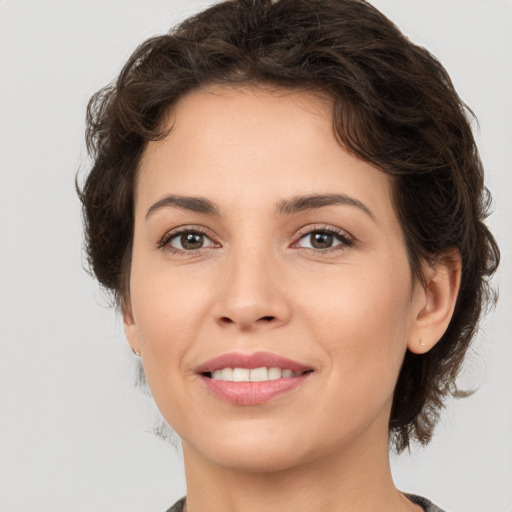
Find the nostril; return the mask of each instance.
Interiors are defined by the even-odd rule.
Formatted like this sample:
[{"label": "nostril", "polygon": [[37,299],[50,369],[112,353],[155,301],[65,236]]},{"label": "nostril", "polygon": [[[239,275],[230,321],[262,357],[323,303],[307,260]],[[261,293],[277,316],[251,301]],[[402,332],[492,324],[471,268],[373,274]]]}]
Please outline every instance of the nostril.
[{"label": "nostril", "polygon": [[[219,323],[226,326],[230,324],[239,324],[240,327],[248,328],[254,321],[253,319],[250,323],[247,319],[241,318],[239,320],[231,318],[226,316],[221,316],[218,320]],[[262,323],[270,323],[276,321],[278,317],[270,315],[260,317],[256,319],[254,326],[257,323],[261,324]]]}]

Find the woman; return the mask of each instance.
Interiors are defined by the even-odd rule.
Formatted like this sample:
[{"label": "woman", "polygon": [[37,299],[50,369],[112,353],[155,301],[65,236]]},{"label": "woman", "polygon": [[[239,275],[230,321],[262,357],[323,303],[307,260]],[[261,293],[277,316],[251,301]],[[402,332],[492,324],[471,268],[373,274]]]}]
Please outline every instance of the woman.
[{"label": "woman", "polygon": [[389,467],[389,442],[400,452],[412,441],[428,444],[445,397],[456,392],[454,381],[478,323],[482,306],[492,298],[486,281],[498,265],[499,251],[484,222],[488,204],[482,168],[469,124],[469,110],[458,97],[444,68],[425,50],[410,43],[392,23],[370,5],[359,0],[240,0],[219,3],[180,24],[167,35],[148,40],[134,52],[115,83],[94,95],[88,109],[88,145],[95,162],[82,191],[90,266],[101,284],[113,292],[122,312],[127,340],[141,360],[151,392],[164,417],[182,439],[187,482],[187,498],[177,503],[171,511],[338,510],[439,511],[429,500],[397,491]]}]

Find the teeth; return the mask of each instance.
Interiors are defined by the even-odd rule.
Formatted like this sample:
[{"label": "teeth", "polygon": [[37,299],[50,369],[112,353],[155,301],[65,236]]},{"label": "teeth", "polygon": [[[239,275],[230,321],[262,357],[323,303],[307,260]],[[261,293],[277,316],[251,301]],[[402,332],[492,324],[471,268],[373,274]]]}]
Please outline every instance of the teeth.
[{"label": "teeth", "polygon": [[269,380],[274,380],[279,379],[283,377],[283,372],[286,371],[291,372],[291,370],[281,370],[280,368],[274,367],[273,368],[269,368],[268,372],[268,376]]},{"label": "teeth", "polygon": [[212,378],[215,380],[223,380],[222,378],[223,374],[223,370],[215,370],[212,374]]},{"label": "teeth", "polygon": [[220,379],[222,380],[231,381],[233,380],[233,369],[231,368],[225,368],[221,370],[221,375]]},{"label": "teeth", "polygon": [[264,367],[260,368],[252,369],[251,368],[249,377],[251,382],[260,382],[269,380],[269,371]]},{"label": "teeth", "polygon": [[268,368],[264,367],[259,368],[252,369],[240,368],[227,368],[215,370],[211,375],[212,379],[217,380],[240,382],[261,382],[271,380],[276,380],[282,378],[290,378],[298,375],[290,369],[283,369],[275,367]]},{"label": "teeth", "polygon": [[233,371],[233,382],[239,382],[250,381],[250,372],[251,370],[244,368],[234,368]]}]

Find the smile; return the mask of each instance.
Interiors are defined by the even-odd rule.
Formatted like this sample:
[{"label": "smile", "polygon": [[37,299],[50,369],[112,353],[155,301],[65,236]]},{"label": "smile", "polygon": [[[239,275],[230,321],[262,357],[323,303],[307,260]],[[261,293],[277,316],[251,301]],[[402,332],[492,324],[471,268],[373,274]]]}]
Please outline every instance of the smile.
[{"label": "smile", "polygon": [[254,405],[263,403],[297,388],[314,372],[313,368],[275,354],[261,352],[249,355],[234,353],[223,355],[208,361],[198,367],[196,371],[209,392],[225,401],[238,405]]}]

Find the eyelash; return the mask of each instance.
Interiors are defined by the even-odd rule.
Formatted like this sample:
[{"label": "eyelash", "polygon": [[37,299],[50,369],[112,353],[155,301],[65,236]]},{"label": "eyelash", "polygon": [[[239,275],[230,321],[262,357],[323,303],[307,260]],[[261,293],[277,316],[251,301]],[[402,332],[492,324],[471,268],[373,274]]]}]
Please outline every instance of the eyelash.
[{"label": "eyelash", "polygon": [[[304,247],[298,249],[312,250],[319,254],[323,254],[345,249],[353,246],[355,242],[353,238],[344,231],[330,226],[311,226],[299,233],[297,241],[292,244],[293,248],[302,240],[314,233],[319,233],[332,235],[341,243],[333,247],[323,249],[319,249]],[[174,254],[195,254],[207,248],[205,247],[197,249],[187,250],[176,249],[169,244],[172,240],[184,234],[190,234],[201,235],[209,239],[215,246],[215,242],[208,235],[206,231],[196,227],[185,227],[176,231],[172,231],[165,234],[157,244],[157,249],[164,249]]]}]

